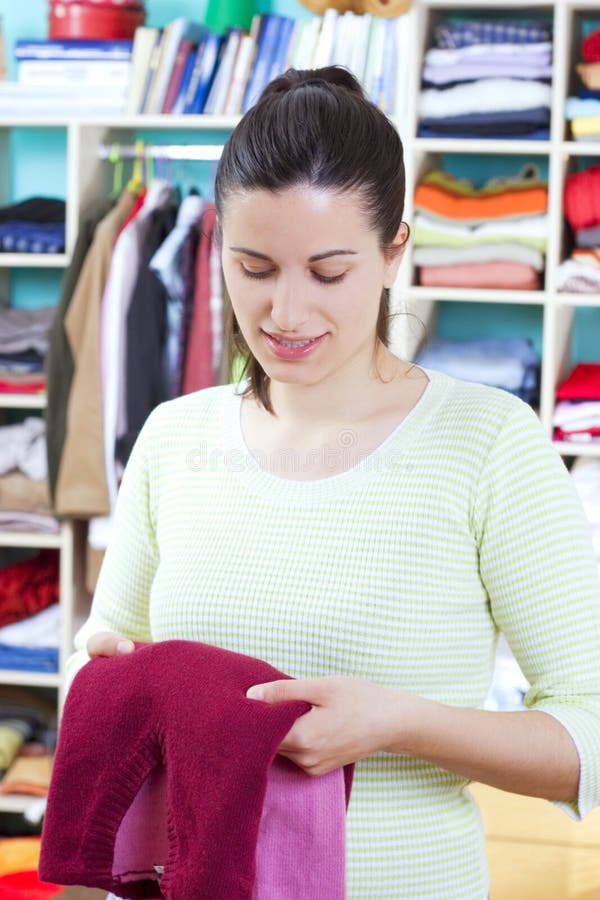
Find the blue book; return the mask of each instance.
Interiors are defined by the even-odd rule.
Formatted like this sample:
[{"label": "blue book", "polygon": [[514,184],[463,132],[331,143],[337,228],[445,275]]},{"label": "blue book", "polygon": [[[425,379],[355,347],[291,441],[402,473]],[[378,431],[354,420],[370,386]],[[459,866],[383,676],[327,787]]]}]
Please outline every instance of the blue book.
[{"label": "blue book", "polygon": [[285,68],[290,44],[296,23],[295,19],[288,17],[284,17],[280,25],[279,36],[276,51],[271,63],[267,84],[282,73]]},{"label": "blue book", "polygon": [[15,42],[14,55],[17,60],[96,60],[127,61],[131,59],[133,42],[129,40],[86,41],[78,40],[68,41],[36,40],[19,40]]},{"label": "blue book", "polygon": [[[224,36],[210,33],[203,48],[203,52],[199,64],[199,70],[194,94],[190,104],[183,111],[191,114],[198,114],[202,113],[217,70],[225,43]],[[190,90],[192,86],[190,82]]]},{"label": "blue book", "polygon": [[184,110],[186,96],[200,47],[198,47],[190,53],[186,61],[177,93],[171,112],[175,115],[182,114]]},{"label": "blue book", "polygon": [[276,54],[279,36],[283,21],[283,17],[270,14],[265,14],[259,34],[255,59],[244,98],[242,108],[243,113],[247,112],[257,101],[263,89],[268,83],[272,64]]},{"label": "blue book", "polygon": [[396,19],[388,19],[384,19],[385,25],[384,51],[382,67],[382,76],[381,91],[383,99],[383,111],[389,116],[394,115],[396,76],[396,57],[397,53],[396,40]]}]

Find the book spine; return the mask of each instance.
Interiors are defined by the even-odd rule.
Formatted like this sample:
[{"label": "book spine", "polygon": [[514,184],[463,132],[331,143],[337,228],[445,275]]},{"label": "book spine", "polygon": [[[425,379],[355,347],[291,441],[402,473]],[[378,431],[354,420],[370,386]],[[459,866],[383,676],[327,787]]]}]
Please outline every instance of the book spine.
[{"label": "book spine", "polygon": [[187,39],[182,39],[179,46],[172,68],[163,103],[161,109],[161,113],[170,113],[172,109],[177,96],[187,61],[193,49],[194,45],[192,41]]},{"label": "book spine", "polygon": [[233,28],[228,31],[225,41],[225,47],[209,94],[206,101],[205,110],[206,114],[222,114],[227,94],[241,37],[241,29]]},{"label": "book spine", "polygon": [[129,63],[105,61],[49,60],[22,60],[17,67],[17,81],[22,84],[39,85],[68,86],[73,84],[86,85],[104,85],[108,90],[112,87],[126,88],[129,84],[131,67]]},{"label": "book spine", "polygon": [[224,37],[219,35],[210,34],[201,61],[198,81],[189,112],[196,114],[203,113],[208,95],[217,72],[225,43]]},{"label": "book spine", "polygon": [[189,55],[186,61],[184,70],[176,98],[171,111],[172,114],[177,115],[183,114],[185,105],[185,101],[188,89],[196,61],[197,55],[201,48],[195,48]]},{"label": "book spine", "polygon": [[289,47],[292,39],[295,24],[295,20],[289,17],[285,17],[281,21],[279,29],[278,40],[276,50],[271,63],[267,83],[280,75],[285,69]]},{"label": "book spine", "polygon": [[230,86],[224,109],[224,114],[229,115],[235,115],[240,114],[244,91],[246,87],[256,43],[251,35],[243,35],[240,43],[240,47],[237,55]]},{"label": "book spine", "polygon": [[140,112],[145,113],[149,112],[149,105],[154,88],[158,68],[164,47],[163,46],[167,37],[166,33],[169,26],[168,24],[165,29],[161,32],[153,50],[148,68],[147,78]]},{"label": "book spine", "polygon": [[281,17],[274,15],[266,14],[260,31],[255,60],[243,102],[242,111],[247,112],[257,101],[263,89],[268,82],[271,64],[275,55],[281,24]]},{"label": "book spine", "polygon": [[64,59],[72,59],[93,60],[110,59],[127,61],[131,58],[133,41],[71,41],[67,42],[53,41],[30,41],[20,40],[15,43],[14,54],[17,61],[27,59],[53,60]]}]

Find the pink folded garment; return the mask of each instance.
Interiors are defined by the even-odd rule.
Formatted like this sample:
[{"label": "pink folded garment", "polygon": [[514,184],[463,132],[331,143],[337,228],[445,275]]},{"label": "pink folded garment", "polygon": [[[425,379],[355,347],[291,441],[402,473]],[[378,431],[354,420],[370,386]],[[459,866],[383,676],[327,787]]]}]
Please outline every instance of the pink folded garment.
[{"label": "pink folded garment", "polygon": [[424,286],[431,286],[523,290],[538,290],[540,286],[538,274],[530,265],[512,261],[490,261],[488,262],[435,266],[424,266],[419,268],[419,283]]}]

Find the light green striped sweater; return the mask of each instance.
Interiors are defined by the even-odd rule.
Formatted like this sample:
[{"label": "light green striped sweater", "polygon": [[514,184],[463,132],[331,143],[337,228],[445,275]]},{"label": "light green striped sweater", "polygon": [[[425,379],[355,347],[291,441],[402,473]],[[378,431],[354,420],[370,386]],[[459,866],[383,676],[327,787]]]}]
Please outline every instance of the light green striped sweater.
[{"label": "light green striped sweater", "polygon": [[[151,414],[132,454],[120,492],[113,538],[105,559],[89,619],[78,634],[70,675],[85,661],[85,640],[96,630],[110,629],[139,640],[194,639],[259,657],[297,678],[331,674],[356,675],[457,706],[482,706],[490,683],[497,632],[503,630],[531,686],[526,704],[556,716],[573,736],[582,760],[579,802],[570,812],[581,816],[600,801],[600,592],[587,527],[569,476],[529,407],[503,391],[460,382],[430,370],[430,384],[416,407],[376,451],[346,472],[316,481],[293,481],[271,475],[254,461],[244,444],[239,425],[240,398],[232,386],[212,388],[162,405]],[[488,895],[488,880],[480,819],[465,779],[417,758],[380,753],[357,764],[348,822],[348,900],[482,900]]]}]

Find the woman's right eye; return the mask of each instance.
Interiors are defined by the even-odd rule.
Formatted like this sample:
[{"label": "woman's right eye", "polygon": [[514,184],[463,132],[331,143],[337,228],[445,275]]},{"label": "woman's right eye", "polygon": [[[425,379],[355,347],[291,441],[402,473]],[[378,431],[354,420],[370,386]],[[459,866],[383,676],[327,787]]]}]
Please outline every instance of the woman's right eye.
[{"label": "woman's right eye", "polygon": [[273,269],[265,270],[251,270],[242,265],[241,270],[244,276],[253,279],[263,279],[268,277],[273,273]]}]

